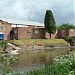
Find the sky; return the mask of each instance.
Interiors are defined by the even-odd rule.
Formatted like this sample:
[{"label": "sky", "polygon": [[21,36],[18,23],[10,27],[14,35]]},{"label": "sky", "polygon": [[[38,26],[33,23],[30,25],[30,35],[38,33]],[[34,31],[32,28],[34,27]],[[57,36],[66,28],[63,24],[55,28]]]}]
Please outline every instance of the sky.
[{"label": "sky", "polygon": [[0,18],[15,19],[23,20],[27,21],[25,20],[32,21],[37,21],[43,23],[44,22],[44,18],[45,16],[46,10],[52,10],[56,23],[56,25],[61,25],[63,23],[69,23],[75,25],[75,19],[74,21],[75,15],[74,16],[75,11],[74,8],[75,10],[74,2],[75,4],[75,0],[0,0]]}]

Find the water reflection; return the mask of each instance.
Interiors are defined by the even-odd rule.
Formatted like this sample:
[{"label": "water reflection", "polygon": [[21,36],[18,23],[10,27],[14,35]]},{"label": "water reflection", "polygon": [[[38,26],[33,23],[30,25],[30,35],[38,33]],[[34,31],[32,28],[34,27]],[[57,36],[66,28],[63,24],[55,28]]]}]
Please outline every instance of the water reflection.
[{"label": "water reflection", "polygon": [[26,71],[26,70],[30,71],[29,70],[40,67],[41,66],[45,66],[53,62],[54,57],[56,57],[58,55],[64,54],[69,52],[70,50],[70,48],[61,48],[59,49],[60,48],[56,49],[44,50],[24,50],[20,51],[19,55],[18,56],[18,62],[17,67],[18,65],[18,72],[20,68],[22,71],[22,69]]}]

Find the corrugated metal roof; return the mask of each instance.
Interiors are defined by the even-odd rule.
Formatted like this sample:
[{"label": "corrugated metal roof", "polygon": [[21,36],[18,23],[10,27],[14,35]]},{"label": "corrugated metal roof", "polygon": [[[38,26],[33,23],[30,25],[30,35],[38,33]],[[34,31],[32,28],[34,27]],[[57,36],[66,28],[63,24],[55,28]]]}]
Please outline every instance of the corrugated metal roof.
[{"label": "corrugated metal roof", "polygon": [[26,25],[13,25],[12,23],[12,27],[29,27]]},{"label": "corrugated metal roof", "polygon": [[44,26],[44,24],[42,23],[30,21],[19,20],[11,19],[0,18],[2,20],[9,23],[16,25],[16,24],[19,25],[23,25],[27,26],[28,25],[40,26]]}]

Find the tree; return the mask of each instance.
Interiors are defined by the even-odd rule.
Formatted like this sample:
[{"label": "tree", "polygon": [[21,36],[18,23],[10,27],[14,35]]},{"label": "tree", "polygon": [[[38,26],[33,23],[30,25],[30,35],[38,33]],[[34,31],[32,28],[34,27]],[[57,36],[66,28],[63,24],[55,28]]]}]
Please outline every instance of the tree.
[{"label": "tree", "polygon": [[44,22],[45,29],[49,34],[51,40],[51,34],[54,34],[56,31],[56,25],[55,20],[53,16],[53,14],[51,10],[46,10],[46,12]]},{"label": "tree", "polygon": [[75,27],[75,26],[68,23],[64,23],[60,26],[59,27],[58,29],[74,29]]}]

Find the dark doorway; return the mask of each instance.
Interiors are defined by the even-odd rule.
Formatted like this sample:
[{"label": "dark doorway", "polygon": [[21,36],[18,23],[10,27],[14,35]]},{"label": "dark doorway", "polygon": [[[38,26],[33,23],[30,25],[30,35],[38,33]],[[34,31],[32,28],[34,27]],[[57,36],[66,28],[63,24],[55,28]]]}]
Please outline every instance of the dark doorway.
[{"label": "dark doorway", "polygon": [[10,31],[10,40],[14,40],[14,31]]}]

